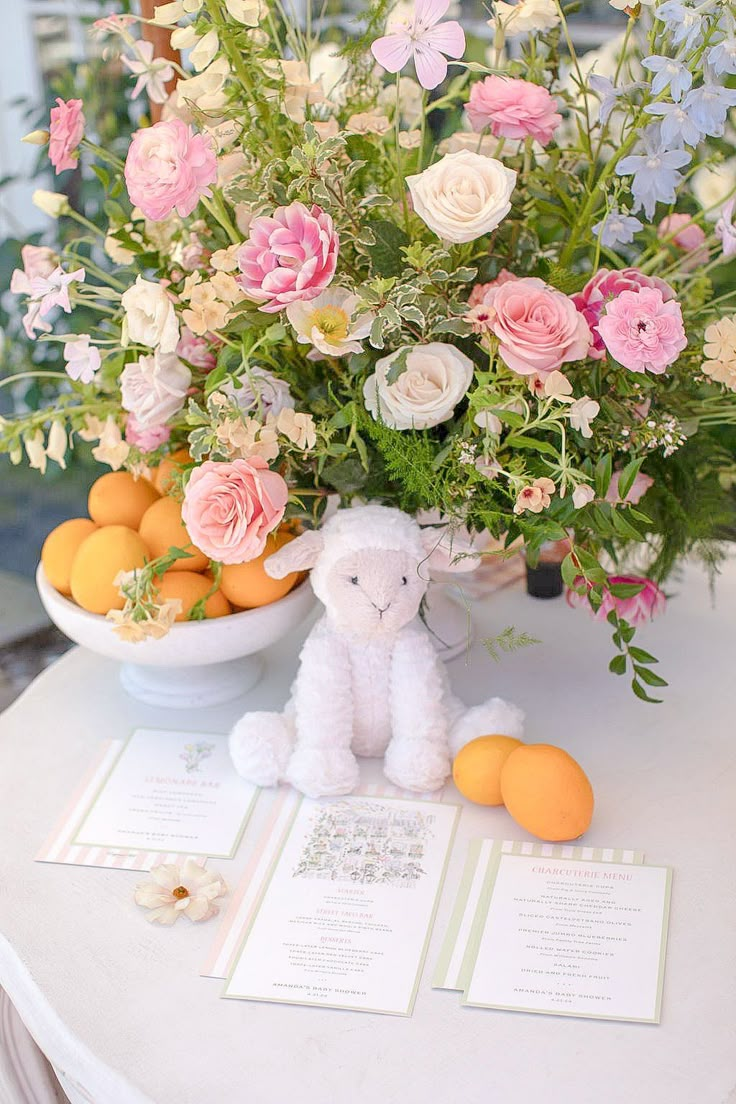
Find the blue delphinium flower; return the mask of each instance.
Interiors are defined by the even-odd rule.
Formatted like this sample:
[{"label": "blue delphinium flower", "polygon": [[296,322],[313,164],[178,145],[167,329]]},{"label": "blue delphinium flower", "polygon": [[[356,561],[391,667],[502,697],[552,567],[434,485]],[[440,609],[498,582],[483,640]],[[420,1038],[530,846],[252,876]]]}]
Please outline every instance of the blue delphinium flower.
[{"label": "blue delphinium flower", "polygon": [[643,229],[642,223],[635,216],[627,214],[614,207],[608,213],[604,219],[593,227],[593,232],[599,236],[602,246],[612,248],[619,244],[623,245],[633,243],[634,235]]},{"label": "blue delphinium flower", "polygon": [[660,133],[663,146],[668,149],[680,149],[686,145],[695,146],[699,143],[704,133],[699,128],[687,110],[685,105],[662,102],[648,104],[644,109],[649,114],[662,116]]},{"label": "blue delphinium flower", "polygon": [[657,202],[674,203],[676,199],[676,191],[683,179],[682,174],[678,171],[690,162],[692,156],[684,150],[667,150],[662,146],[658,125],[643,131],[644,153],[625,156],[618,164],[615,170],[619,176],[633,176],[631,188],[636,210],[643,208],[649,221],[653,218]]},{"label": "blue delphinium flower", "polygon": [[650,55],[642,60],[642,65],[647,69],[655,74],[652,84],[652,94],[657,97],[669,87],[673,101],[679,102],[684,94],[691,88],[693,77],[691,71],[681,62],[674,59],[656,55]]},{"label": "blue delphinium flower", "polygon": [[592,90],[596,93],[600,100],[599,119],[604,126],[608,121],[612,112],[617,105],[618,98],[622,95],[623,89],[616,88],[610,78],[593,73],[588,77],[588,83]]},{"label": "blue delphinium flower", "polygon": [[715,46],[710,47],[706,54],[707,65],[715,76],[721,76],[725,74],[736,75],[736,37],[727,37]]},{"label": "blue delphinium flower", "polygon": [[693,123],[703,134],[718,137],[723,136],[728,110],[736,104],[736,90],[727,88],[708,79],[703,85],[690,91],[683,102],[683,110],[688,112]]},{"label": "blue delphinium flower", "polygon": [[675,45],[685,45],[686,49],[690,50],[700,43],[704,30],[704,23],[703,16],[700,12],[681,0],[666,0],[656,9],[656,18],[665,23]]}]

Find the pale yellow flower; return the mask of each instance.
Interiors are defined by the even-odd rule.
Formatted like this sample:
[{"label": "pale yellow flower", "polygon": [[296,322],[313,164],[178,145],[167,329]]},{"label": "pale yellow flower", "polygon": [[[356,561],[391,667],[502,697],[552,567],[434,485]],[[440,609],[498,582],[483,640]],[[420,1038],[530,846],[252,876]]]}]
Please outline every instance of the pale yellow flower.
[{"label": "pale yellow flower", "polygon": [[197,43],[190,52],[189,58],[194,68],[199,72],[203,70],[213,61],[217,54],[219,47],[219,39],[215,29],[209,31],[202,37],[198,39]]},{"label": "pale yellow flower", "polygon": [[302,450],[312,449],[316,443],[316,432],[312,415],[307,413],[297,413],[291,408],[284,408],[279,413],[276,419],[276,425],[279,432],[285,436],[298,448]]},{"label": "pale yellow flower", "polygon": [[34,434],[25,436],[23,440],[24,445],[28,458],[30,467],[40,471],[42,475],[45,474],[47,465],[47,458],[44,435],[42,429],[37,429]]},{"label": "pale yellow flower", "polygon": [[408,131],[401,131],[399,134],[399,144],[401,148],[409,150],[419,148],[421,141],[421,132],[418,128]]},{"label": "pale yellow flower", "polygon": [[222,450],[231,459],[248,459],[254,456],[260,456],[269,463],[277,458],[279,454],[278,435],[272,423],[264,425],[255,418],[235,416],[223,419],[215,428],[216,436]]},{"label": "pale yellow flower", "polygon": [[391,123],[387,116],[377,112],[368,112],[355,113],[347,120],[346,130],[351,133],[362,135],[372,134],[382,136],[388,133],[391,128]]},{"label": "pale yellow flower", "polygon": [[243,290],[232,275],[222,271],[217,271],[212,277],[210,281],[211,287],[215,290],[217,297],[225,303],[233,305],[242,301],[245,297]]},{"label": "pale yellow flower", "polygon": [[48,458],[53,460],[63,469],[67,468],[65,459],[68,443],[66,430],[63,422],[57,420],[52,423],[49,433],[46,449],[46,454]]},{"label": "pale yellow flower", "polygon": [[254,27],[258,25],[268,10],[266,4],[261,0],[225,0],[225,6],[228,13],[233,20],[250,27]]},{"label": "pale yellow flower", "polygon": [[130,447],[122,438],[121,432],[113,416],[108,416],[101,432],[98,445],[92,449],[92,455],[98,462],[107,464],[114,470],[118,470],[125,463],[130,451]]},{"label": "pale yellow flower", "polygon": [[235,244],[223,249],[218,250],[211,254],[210,262],[213,268],[218,272],[232,273],[238,270],[238,253],[241,247],[241,244]]},{"label": "pale yellow flower", "polygon": [[572,395],[573,391],[573,387],[565,375],[560,370],[554,370],[544,379],[543,386],[544,395],[561,401],[565,401],[567,397]]},{"label": "pale yellow flower", "polygon": [[104,429],[105,423],[95,415],[87,414],[85,418],[84,426],[76,431],[78,436],[85,442],[90,442],[98,440],[101,436]]},{"label": "pale yellow flower", "polygon": [[705,332],[704,354],[706,358],[702,366],[702,372],[715,381],[723,384],[731,390],[736,391],[736,316],[724,317],[708,326]]},{"label": "pale yellow flower", "polygon": [[229,309],[227,305],[219,300],[215,288],[211,282],[196,284],[189,296],[190,307],[182,312],[183,321],[194,334],[201,336],[209,332],[218,330],[226,323],[229,313]]}]

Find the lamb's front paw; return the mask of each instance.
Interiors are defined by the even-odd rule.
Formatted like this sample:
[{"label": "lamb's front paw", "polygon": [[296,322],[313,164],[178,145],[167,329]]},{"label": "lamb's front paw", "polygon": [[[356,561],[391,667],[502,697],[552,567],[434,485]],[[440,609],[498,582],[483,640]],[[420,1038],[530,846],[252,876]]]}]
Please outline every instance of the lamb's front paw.
[{"label": "lamb's front paw", "polygon": [[384,773],[389,780],[399,787],[414,792],[425,793],[432,792],[440,788],[448,778],[451,769],[450,758],[445,750],[418,740],[407,740],[398,742],[392,742],[387,749],[384,762]]},{"label": "lamb's front paw", "polygon": [[329,748],[298,748],[291,757],[286,774],[287,781],[298,790],[307,796],[312,798],[352,793],[359,781],[359,768],[354,755],[348,750]]},{"label": "lamb's front paw", "polygon": [[252,712],[242,717],[232,729],[229,740],[230,753],[236,772],[257,786],[269,787],[277,785],[284,776],[293,745],[293,725],[282,713]]}]

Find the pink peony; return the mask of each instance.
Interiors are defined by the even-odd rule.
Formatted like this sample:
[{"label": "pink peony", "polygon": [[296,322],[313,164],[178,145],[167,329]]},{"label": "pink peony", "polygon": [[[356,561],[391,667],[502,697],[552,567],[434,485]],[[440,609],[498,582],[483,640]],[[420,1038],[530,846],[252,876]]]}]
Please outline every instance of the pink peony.
[{"label": "pink peony", "polygon": [[316,205],[309,209],[299,201],[277,209],[272,216],[258,216],[250,224],[250,235],[238,252],[238,261],[241,272],[238,282],[248,296],[264,302],[260,309],[266,312],[276,312],[291,303],[314,299],[330,284],[335,273],[339,248],[339,238],[334,229],[332,218]]},{"label": "pink peony", "polygon": [[82,101],[75,99],[66,102],[57,97],[57,107],[51,109],[49,131],[49,158],[55,170],[56,175],[67,169],[76,168],[78,158],[72,156],[82,139],[86,120],[82,108]]},{"label": "pink peony", "polygon": [[227,564],[236,564],[252,560],[264,551],[268,534],[279,525],[283,517],[288,497],[288,487],[281,475],[270,470],[265,460],[257,455],[248,460],[240,459],[229,462],[206,461],[193,471],[186,488],[182,510],[182,517],[193,542],[213,560]]},{"label": "pink peony", "polygon": [[611,270],[602,267],[588,282],[580,293],[571,296],[577,308],[585,317],[592,334],[592,342],[588,355],[596,359],[603,359],[606,355],[605,345],[598,331],[598,323],[607,303],[625,290],[635,290],[641,287],[657,288],[661,291],[663,299],[667,301],[675,297],[675,292],[666,282],[658,278],[648,276],[633,267],[620,270]]},{"label": "pink peony", "polygon": [[[608,577],[608,585],[624,584],[629,585],[641,585],[642,589],[636,594],[628,598],[615,597],[605,585],[603,589],[603,600],[601,606],[594,614],[596,620],[605,621],[611,611],[615,610],[619,617],[636,626],[643,624],[664,612],[667,598],[653,580],[643,577],[622,575]],[[592,611],[587,596],[568,589],[566,597],[569,605],[576,608],[584,606]]]},{"label": "pink peony", "polygon": [[196,133],[180,119],[172,118],[136,132],[129,148],[125,165],[125,179],[130,199],[151,221],[163,221],[175,210],[182,218],[190,215],[202,196],[211,197],[211,187],[217,176],[216,158],[211,137]]},{"label": "pink peony", "polygon": [[[640,471],[636,476],[624,500],[628,504],[635,505],[639,502],[654,483],[654,479],[648,475]],[[617,504],[621,502],[619,490],[619,485],[622,472],[619,470],[614,472],[604,499],[611,504]]]},{"label": "pink peony", "polygon": [[591,337],[585,318],[578,311],[570,298],[536,277],[505,281],[492,287],[484,296],[483,304],[496,312],[490,328],[499,341],[499,353],[505,364],[520,375],[536,375],[545,376],[566,362],[582,359],[587,355]]},{"label": "pink peony", "polygon": [[182,326],[181,335],[175,351],[178,356],[193,366],[210,372],[215,366],[217,361],[216,354],[210,342],[204,337],[195,335],[188,327]]},{"label": "pink peony", "polygon": [[661,239],[666,239],[679,250],[688,255],[680,261],[680,266],[683,271],[690,271],[709,261],[709,249],[705,246],[706,235],[703,229],[693,221],[690,215],[673,213],[661,220],[657,231]]},{"label": "pink peony", "polygon": [[546,147],[552,139],[555,130],[562,121],[561,115],[556,112],[557,103],[544,87],[522,79],[512,79],[491,75],[473,85],[466,109],[473,131],[480,132],[488,128],[495,137],[523,140],[529,136]]},{"label": "pink peony", "polygon": [[137,447],[143,452],[151,452],[170,439],[171,428],[162,424],[161,425],[143,426],[132,412],[127,417],[125,429],[125,439],[129,444]]},{"label": "pink peony", "polygon": [[598,324],[599,332],[610,354],[622,365],[629,370],[642,373],[648,370],[654,374],[661,374],[676,360],[687,344],[680,305],[675,299],[665,302],[660,289],[643,287],[636,291],[624,291],[608,305]]}]

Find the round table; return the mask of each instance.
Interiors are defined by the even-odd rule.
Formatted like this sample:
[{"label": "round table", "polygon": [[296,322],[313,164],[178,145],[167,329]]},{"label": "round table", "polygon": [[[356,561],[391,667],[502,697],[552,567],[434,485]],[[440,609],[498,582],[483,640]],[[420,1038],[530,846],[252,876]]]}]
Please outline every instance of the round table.
[{"label": "round table", "polygon": [[[641,645],[661,657],[660,671],[672,682],[659,707],[637,702],[624,679],[608,675],[609,630],[563,602],[531,600],[516,587],[475,603],[476,640],[512,624],[544,642],[494,664],[479,643],[449,666],[454,687],[470,703],[500,692],[527,709],[529,741],[560,743],[584,764],[596,789],[596,811],[586,844],[643,849],[649,862],[675,868],[661,1026],[653,1026],[461,1008],[457,993],[431,990],[430,981],[470,838],[527,838],[503,810],[464,806],[414,1014],[408,1019],[304,1007],[220,1000],[223,983],[198,976],[219,921],[163,928],[149,925],[131,897],[140,873],[34,863],[33,858],[102,741],[141,726],[224,732],[242,709],[278,707],[295,669],[300,639],[295,637],[267,653],[267,675],[243,702],[181,715],[142,705],[122,692],[115,664],[77,648],[55,663],[0,719],[0,980],[76,1104],[286,1104],[421,1104],[430,1099],[445,1101],[582,1104],[725,1104],[736,1100],[736,769],[734,644],[736,561],[729,561],[718,584],[714,608],[704,574],[690,565],[674,583],[667,615],[640,632]],[[237,859],[214,863],[235,886],[241,865]],[[365,780],[380,778],[380,764],[364,763]]]}]

